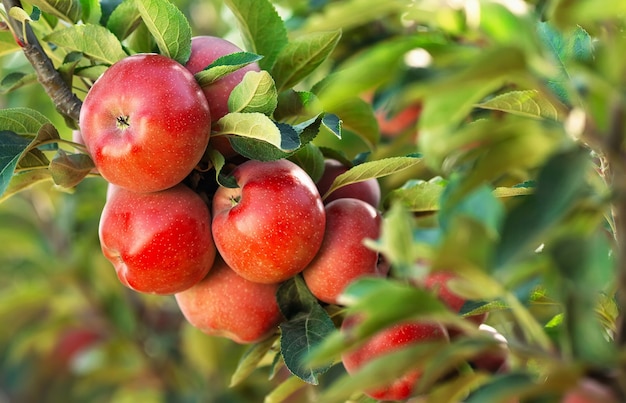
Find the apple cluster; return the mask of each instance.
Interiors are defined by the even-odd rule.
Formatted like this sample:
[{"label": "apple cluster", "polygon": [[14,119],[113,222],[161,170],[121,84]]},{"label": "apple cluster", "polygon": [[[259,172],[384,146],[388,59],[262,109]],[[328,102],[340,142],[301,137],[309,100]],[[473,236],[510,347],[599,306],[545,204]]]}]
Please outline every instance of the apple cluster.
[{"label": "apple cluster", "polygon": [[256,342],[275,332],[282,318],[276,302],[276,289],[284,281],[302,273],[313,294],[325,303],[336,303],[337,296],[350,281],[359,276],[378,273],[378,254],[363,245],[363,238],[378,238],[381,218],[376,207],[380,201],[380,187],[375,179],[344,187],[333,193],[323,203],[321,195],[326,193],[335,177],[349,168],[334,160],[327,160],[323,178],[317,184],[301,167],[286,159],[264,162],[238,157],[237,162],[229,164],[229,174],[236,182],[236,188],[217,186],[202,190],[203,184],[192,186],[189,179],[199,172],[209,146],[231,154],[228,144],[209,142],[217,120],[228,113],[228,97],[248,71],[260,71],[254,62],[201,88],[194,75],[222,56],[242,51],[236,45],[217,37],[192,37],[190,58],[184,66],[161,54],[135,54],[115,63],[94,83],[84,100],[79,123],[80,135],[99,173],[110,184],[99,224],[99,236],[103,254],[113,265],[121,283],[138,292],[162,295],[174,295],[182,312],[189,322],[207,333],[226,336],[240,343]]},{"label": "apple cluster", "polygon": [[[103,254],[113,265],[122,284],[138,292],[162,295],[173,295],[182,313],[189,323],[208,334],[225,337],[242,344],[258,342],[274,334],[283,319],[276,297],[280,283],[300,275],[311,293],[323,304],[340,304],[338,297],[349,283],[362,276],[386,276],[389,268],[375,251],[365,246],[364,239],[378,239],[381,229],[381,188],[375,178],[351,184],[327,194],[335,178],[349,168],[338,160],[326,159],[321,179],[316,182],[300,166],[286,159],[264,162],[237,156],[228,164],[228,173],[236,183],[236,187],[219,186],[214,180],[211,189],[202,189],[203,181],[191,181],[210,146],[231,158],[235,154],[228,142],[209,142],[215,122],[228,113],[228,96],[248,71],[259,71],[259,66],[253,63],[201,88],[193,76],[221,56],[241,51],[238,47],[220,38],[203,36],[193,38],[189,61],[184,66],[165,56],[157,54],[135,54],[115,63],[94,83],[84,101],[80,117],[80,133],[100,175],[110,183],[100,221],[99,234]],[[376,357],[412,343],[453,338],[452,331],[436,323],[411,322],[398,324],[377,334],[356,350],[347,352],[341,357],[347,372],[352,373]],[[408,398],[421,374],[413,370],[390,385],[367,393],[376,399],[399,400]],[[446,288],[453,274],[433,273],[422,285],[435,293],[455,312],[459,312],[465,301]],[[340,328],[346,333],[360,319],[348,316]],[[484,322],[484,316],[474,318],[477,324]]]}]

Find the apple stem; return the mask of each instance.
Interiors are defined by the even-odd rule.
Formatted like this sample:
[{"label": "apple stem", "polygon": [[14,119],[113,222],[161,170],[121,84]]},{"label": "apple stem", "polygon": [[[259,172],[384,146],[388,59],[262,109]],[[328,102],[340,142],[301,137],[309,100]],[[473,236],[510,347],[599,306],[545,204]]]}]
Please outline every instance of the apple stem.
[{"label": "apple stem", "polygon": [[[7,13],[8,22],[11,26],[16,38],[22,49],[25,56],[34,69],[38,79],[46,93],[53,102],[56,108],[61,114],[75,122],[78,122],[82,101],[73,93],[71,88],[65,81],[57,70],[41,45],[29,24],[23,24],[12,17]],[[21,0],[2,0],[3,5],[5,10],[9,10],[14,7],[22,8]]]}]

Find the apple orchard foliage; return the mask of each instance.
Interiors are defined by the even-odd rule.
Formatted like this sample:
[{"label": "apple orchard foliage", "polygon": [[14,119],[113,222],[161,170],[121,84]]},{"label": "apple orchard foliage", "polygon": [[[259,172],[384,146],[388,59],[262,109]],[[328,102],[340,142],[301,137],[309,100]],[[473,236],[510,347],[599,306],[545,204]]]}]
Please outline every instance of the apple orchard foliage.
[{"label": "apple orchard foliage", "polygon": [[[93,308],[79,317],[104,332],[85,338],[95,344],[122,332],[146,371],[135,375],[133,382],[154,385],[151,397],[202,400],[208,375],[196,389],[180,387],[188,371],[167,361],[179,356],[178,329],[190,329],[179,321],[241,344],[237,362],[220,385],[222,397],[243,399],[236,389],[260,389],[251,401],[365,401],[384,397],[415,402],[521,402],[622,401],[626,399],[625,328],[620,314],[626,305],[626,158],[625,154],[626,84],[626,6],[622,0],[538,1],[309,1],[230,0],[205,2],[217,34],[241,42],[242,50],[214,36],[210,52],[201,55],[202,22],[189,4],[157,0],[26,2],[3,0],[0,55],[27,58],[29,69],[4,73],[0,88],[9,98],[29,87],[51,99],[57,111],[17,105],[0,109],[0,201],[39,200],[36,195],[68,191],[63,200],[81,200],[81,189],[111,183],[101,202],[100,243],[124,285],[106,280],[111,267],[88,252],[92,282],[79,293]],[[145,132],[136,128],[130,111],[108,117],[111,131],[137,142],[107,149],[102,108],[124,105],[128,103],[148,119]],[[342,267],[360,260],[369,272],[323,297],[326,277],[346,275]],[[92,355],[74,352],[90,377],[120,350],[105,344]],[[150,53],[172,69],[141,65],[99,88],[115,69]],[[341,195],[365,199],[361,216],[345,218],[335,211],[343,203]],[[212,354],[184,353],[195,369],[210,370]],[[0,393],[14,364],[9,353],[0,356]],[[24,321],[5,319],[8,330],[0,331],[0,342],[9,343]],[[229,214],[242,205],[250,206],[248,220],[228,226]],[[28,341],[15,351],[58,351],[43,342]],[[99,377],[104,390],[117,390],[127,379]],[[149,333],[168,335],[171,351],[157,348]],[[61,321],[52,314],[44,333],[60,334]],[[0,302],[33,301],[13,290]],[[3,226],[23,222],[9,211],[2,215]],[[51,239],[60,232],[42,224],[40,237]],[[102,392],[79,389],[61,393],[95,397]],[[248,240],[255,223],[272,230]],[[132,323],[134,314],[146,322],[143,336]],[[148,156],[132,159],[122,151],[148,150]],[[153,308],[173,300],[175,312]],[[254,269],[256,277],[243,278],[246,269]],[[136,233],[123,233],[129,221]],[[0,256],[5,267],[16,262]]]}]

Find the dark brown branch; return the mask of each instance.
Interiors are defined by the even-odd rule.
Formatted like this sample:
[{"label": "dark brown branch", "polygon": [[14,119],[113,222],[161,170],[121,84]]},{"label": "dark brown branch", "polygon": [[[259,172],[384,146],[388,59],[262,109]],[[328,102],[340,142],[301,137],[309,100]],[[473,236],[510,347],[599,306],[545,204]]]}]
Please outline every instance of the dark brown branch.
[{"label": "dark brown branch", "polygon": [[[27,23],[24,28],[22,23],[8,15],[12,7],[22,7],[20,0],[2,0],[9,22],[18,42],[22,47],[24,55],[33,67],[35,71],[39,81],[59,112],[66,117],[78,122],[80,109],[82,104],[81,100],[73,93],[71,87],[65,82],[60,74],[56,69],[35,35],[32,29]],[[24,39],[23,32],[27,33]]]}]

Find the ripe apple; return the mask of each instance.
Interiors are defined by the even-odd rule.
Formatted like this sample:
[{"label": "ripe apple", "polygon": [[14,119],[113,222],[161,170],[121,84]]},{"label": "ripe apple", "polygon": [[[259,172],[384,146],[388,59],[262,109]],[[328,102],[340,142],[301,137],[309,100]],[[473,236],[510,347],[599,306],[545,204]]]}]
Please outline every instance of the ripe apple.
[{"label": "ripe apple", "polygon": [[[374,359],[390,353],[395,350],[423,342],[441,340],[448,340],[448,336],[444,327],[438,323],[412,321],[399,323],[377,333],[355,349],[343,353],[341,357],[344,366],[348,374],[354,374],[362,367]],[[416,369],[408,372],[391,384],[363,391],[370,397],[380,400],[404,400],[410,397],[422,374],[422,370]],[[360,321],[359,316],[348,316],[341,325],[341,331],[346,332]]]},{"label": "ripe apple", "polygon": [[[197,36],[192,38],[191,43],[191,55],[185,66],[190,72],[194,74],[201,71],[220,57],[243,51],[238,46],[224,39],[213,36]],[[258,63],[251,63],[223,77],[207,86],[203,87],[202,90],[208,102],[214,123],[228,113],[228,100],[233,88],[241,82],[245,74],[249,71],[260,71]]]},{"label": "ripe apple", "polygon": [[[435,292],[440,300],[456,313],[460,312],[466,300],[450,290],[448,286],[448,282],[459,277],[452,272],[446,271],[433,271],[427,275],[424,281],[424,287]],[[478,325],[482,324],[486,319],[488,315],[487,313],[478,314],[465,317]]]},{"label": "ripe apple", "polygon": [[484,371],[494,373],[504,372],[508,370],[509,366],[508,360],[509,354],[508,342],[504,336],[496,329],[491,326],[482,323],[479,327],[480,331],[498,341],[498,344],[470,360],[470,364],[473,368]]},{"label": "ripe apple", "polygon": [[617,403],[618,401],[614,393],[610,390],[608,386],[604,385],[597,381],[589,378],[583,378],[574,389],[567,392],[562,398],[561,403],[595,403],[599,402],[608,403]]},{"label": "ripe apple", "polygon": [[239,187],[235,188],[220,187],[216,192],[213,199],[213,221],[212,226],[215,243],[220,254],[229,266],[240,275],[251,281],[263,283],[277,283],[285,280],[302,271],[312,260],[321,246],[325,228],[325,212],[321,198],[312,180],[304,170],[291,161],[281,160],[266,162],[250,160],[237,166],[232,173]]},{"label": "ripe apple", "polygon": [[380,235],[381,217],[378,211],[369,204],[359,199],[344,198],[332,201],[325,206],[326,218],[326,226],[324,238],[320,249],[315,258],[302,273],[305,281],[311,293],[323,302],[337,304],[337,298],[347,285],[358,277],[369,275],[373,276],[378,275],[378,253],[365,246],[362,241],[367,238],[376,240]]},{"label": "ripe apple", "polygon": [[96,81],[89,91],[81,108],[79,126],[86,146],[98,170],[107,181],[135,192],[152,192],[170,188],[181,182],[194,168],[203,156],[209,140],[211,123],[209,107],[200,87],[190,72],[174,60],[158,54],[137,54],[126,58],[114,64]]},{"label": "ripe apple", "polygon": [[381,135],[388,138],[396,137],[408,130],[412,130],[414,139],[416,139],[417,133],[417,122],[421,113],[422,107],[421,103],[410,105],[395,114],[391,115],[384,109],[379,109],[375,111],[375,117],[376,117]]},{"label": "ripe apple", "polygon": [[[354,198],[362,200],[368,203],[374,207],[378,207],[381,195],[380,185],[376,179],[370,179],[347,185],[336,190],[327,196],[323,203],[329,203],[334,200],[342,198]],[[317,185],[320,195],[324,196],[331,186],[337,176],[347,171],[349,169],[339,161],[332,159],[326,159],[325,164],[324,171]]]},{"label": "ripe apple", "polygon": [[71,369],[73,363],[79,358],[82,353],[91,348],[103,339],[103,334],[96,330],[89,328],[78,327],[68,329],[61,333],[52,350],[52,359],[64,370]]},{"label": "ripe apple", "polygon": [[207,273],[213,263],[216,253],[211,232],[211,217],[208,207],[198,195],[182,183],[172,188],[163,191],[150,193],[136,193],[120,187],[111,187],[101,217],[99,227],[99,236],[103,253],[114,266],[120,281],[126,286],[139,292],[158,294],[173,294],[189,288],[201,280]]},{"label": "ripe apple", "polygon": [[204,279],[189,289],[174,295],[178,305],[188,322],[207,334],[217,336],[226,337],[240,344],[255,343],[268,337],[277,330],[282,318],[275,296],[278,288],[278,284],[264,284],[248,281],[234,272],[223,260],[218,257],[208,274]]}]

